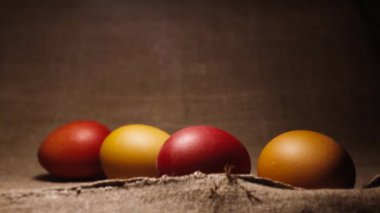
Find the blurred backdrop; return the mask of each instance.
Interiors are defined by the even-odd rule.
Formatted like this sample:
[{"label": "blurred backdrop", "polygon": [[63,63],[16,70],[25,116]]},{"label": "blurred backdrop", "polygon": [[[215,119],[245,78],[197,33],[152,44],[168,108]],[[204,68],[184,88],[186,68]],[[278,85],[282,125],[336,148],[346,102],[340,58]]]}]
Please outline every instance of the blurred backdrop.
[{"label": "blurred backdrop", "polygon": [[143,123],[157,126],[171,133],[186,126],[201,124],[213,125],[229,131],[240,139],[250,152],[254,174],[257,157],[264,145],[273,137],[285,131],[296,129],[310,129],[324,133],[334,138],[351,153],[357,168],[359,186],[380,171],[379,77],[379,32],[378,3],[371,1],[318,0],[314,1],[169,1],[34,1],[1,1],[0,12],[0,188],[35,187],[44,185],[36,176],[44,173],[36,158],[38,146],[50,131],[63,124],[73,120],[88,119],[100,121],[112,128],[131,123]]}]

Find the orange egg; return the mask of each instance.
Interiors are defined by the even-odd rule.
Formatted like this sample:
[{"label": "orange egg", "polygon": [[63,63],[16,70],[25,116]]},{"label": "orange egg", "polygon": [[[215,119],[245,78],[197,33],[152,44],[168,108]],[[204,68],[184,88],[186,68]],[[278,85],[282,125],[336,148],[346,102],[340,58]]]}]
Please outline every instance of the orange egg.
[{"label": "orange egg", "polygon": [[355,168],[352,159],[342,146],[337,143],[331,138],[321,133],[305,130],[295,130],[281,134],[273,139],[265,146],[260,155],[258,160],[257,167],[258,176],[268,178],[286,183],[297,187],[308,188],[354,188],[356,175]]}]

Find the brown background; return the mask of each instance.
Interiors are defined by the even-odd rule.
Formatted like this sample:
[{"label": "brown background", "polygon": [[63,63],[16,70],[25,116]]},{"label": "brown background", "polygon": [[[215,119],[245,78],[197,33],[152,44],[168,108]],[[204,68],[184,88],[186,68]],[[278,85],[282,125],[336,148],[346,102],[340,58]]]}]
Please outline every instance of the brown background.
[{"label": "brown background", "polygon": [[70,121],[80,119],[93,119],[105,123],[111,128],[130,123],[141,123],[154,125],[171,132],[189,125],[204,124],[215,125],[236,135],[249,150],[254,168],[260,150],[273,137],[284,131],[295,129],[310,129],[322,132],[334,138],[346,147],[354,159],[358,174],[358,186],[380,171],[379,83],[376,74],[379,70],[379,20],[373,16],[376,6],[375,1],[320,1],[35,1],[1,1],[0,18],[0,189],[50,186],[55,183],[39,180],[38,176],[45,173],[36,160],[37,147],[51,129]]}]

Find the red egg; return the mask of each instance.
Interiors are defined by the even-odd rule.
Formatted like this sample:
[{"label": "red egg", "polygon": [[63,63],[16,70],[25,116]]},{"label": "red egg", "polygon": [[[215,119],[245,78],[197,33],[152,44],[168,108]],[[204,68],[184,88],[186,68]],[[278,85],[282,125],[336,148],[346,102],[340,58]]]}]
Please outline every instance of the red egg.
[{"label": "red egg", "polygon": [[170,137],[166,141],[161,148],[157,160],[157,168],[160,175],[183,175],[192,173],[196,171],[200,171],[206,173],[219,173],[223,172],[226,165],[231,166],[232,169],[231,173],[250,173],[251,167],[250,158],[248,153],[244,146],[233,136],[225,131],[211,126],[191,126],[183,129],[175,133]]},{"label": "red egg", "polygon": [[38,153],[38,159],[41,165],[50,173],[58,177],[65,178],[90,178],[102,174],[99,157],[100,148],[105,138],[111,131],[105,126],[95,121],[76,121],[62,126],[50,133],[40,146]]}]

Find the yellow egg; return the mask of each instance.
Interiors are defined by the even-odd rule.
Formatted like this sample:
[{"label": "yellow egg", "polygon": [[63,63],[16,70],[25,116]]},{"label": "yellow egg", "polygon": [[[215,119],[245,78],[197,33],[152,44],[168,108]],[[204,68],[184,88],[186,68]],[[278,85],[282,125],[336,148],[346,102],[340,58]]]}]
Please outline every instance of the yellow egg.
[{"label": "yellow egg", "polygon": [[155,177],[159,174],[156,169],[156,159],[162,145],[170,135],[162,130],[151,126],[139,124],[131,124],[116,129],[106,138],[101,147],[100,154],[100,159],[103,170],[108,178],[127,178],[144,176],[145,177]]},{"label": "yellow egg", "polygon": [[329,137],[320,133],[306,130],[297,130],[284,133],[272,139],[263,149],[259,157],[257,165],[257,171],[259,176],[287,183],[297,187],[308,188],[352,188],[355,183],[355,168],[352,159],[342,146]]}]

